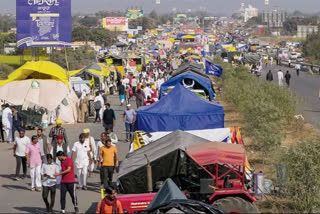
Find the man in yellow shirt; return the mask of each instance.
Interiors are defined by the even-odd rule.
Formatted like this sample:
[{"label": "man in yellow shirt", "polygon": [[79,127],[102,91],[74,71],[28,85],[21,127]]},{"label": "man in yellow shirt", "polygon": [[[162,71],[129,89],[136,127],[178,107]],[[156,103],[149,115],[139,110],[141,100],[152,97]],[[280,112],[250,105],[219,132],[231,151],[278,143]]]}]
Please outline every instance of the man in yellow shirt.
[{"label": "man in yellow shirt", "polygon": [[[102,174],[103,178],[104,188],[110,187],[112,183],[113,174],[114,172],[114,168],[119,166],[119,161],[117,149],[116,147],[112,145],[111,140],[109,137],[106,141],[106,142],[105,146],[102,146],[100,150],[99,161],[99,167],[101,167],[102,167]],[[101,162],[102,162],[102,166],[101,166]]]}]

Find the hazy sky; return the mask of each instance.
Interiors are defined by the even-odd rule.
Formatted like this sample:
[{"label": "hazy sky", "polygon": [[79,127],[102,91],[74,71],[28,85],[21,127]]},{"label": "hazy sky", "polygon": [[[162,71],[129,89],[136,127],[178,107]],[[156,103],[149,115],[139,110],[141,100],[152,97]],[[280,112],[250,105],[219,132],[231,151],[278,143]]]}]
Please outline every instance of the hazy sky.
[{"label": "hazy sky", "polygon": [[[160,0],[162,4],[158,5],[156,4],[156,0],[72,0],[72,12],[75,13],[79,12],[86,13],[90,13],[101,10],[110,10],[117,9],[124,10],[129,7],[141,7],[147,12],[152,11],[150,10],[155,9],[161,12],[168,12],[175,8],[182,10],[190,9],[195,10],[203,10],[205,9],[212,12],[221,14],[221,13],[230,15],[235,10],[239,8],[241,3],[250,4],[261,9],[265,8],[264,4],[264,0]],[[289,11],[298,10],[309,13],[320,12],[320,0],[269,0],[270,4],[269,7],[278,7],[285,8]],[[0,9],[0,13],[8,12],[15,13],[15,4],[16,0],[0,0],[1,5]]]}]

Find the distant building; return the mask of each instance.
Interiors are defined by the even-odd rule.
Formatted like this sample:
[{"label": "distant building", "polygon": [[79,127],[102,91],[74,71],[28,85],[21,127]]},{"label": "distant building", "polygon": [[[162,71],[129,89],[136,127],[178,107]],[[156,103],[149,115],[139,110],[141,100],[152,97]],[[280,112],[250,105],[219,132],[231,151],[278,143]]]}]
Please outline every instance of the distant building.
[{"label": "distant building", "polygon": [[246,22],[250,19],[254,17],[257,17],[258,15],[258,9],[253,7],[252,5],[248,5],[248,8],[245,8],[244,11],[244,22]]},{"label": "distant building", "polygon": [[301,38],[305,38],[309,35],[314,33],[318,33],[318,26],[316,25],[298,25],[297,28],[297,37]]},{"label": "distant building", "polygon": [[262,21],[270,28],[281,28],[283,27],[283,23],[285,22],[287,17],[287,13],[286,10],[282,9],[276,9],[272,10],[264,10],[261,15],[262,17]]}]

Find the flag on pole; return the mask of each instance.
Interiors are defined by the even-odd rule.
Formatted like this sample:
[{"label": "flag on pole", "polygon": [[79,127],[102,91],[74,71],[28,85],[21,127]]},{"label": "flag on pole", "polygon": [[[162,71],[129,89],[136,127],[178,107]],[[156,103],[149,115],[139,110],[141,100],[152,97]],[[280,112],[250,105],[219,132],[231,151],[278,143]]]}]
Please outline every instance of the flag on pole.
[{"label": "flag on pole", "polygon": [[222,77],[221,76],[223,72],[223,68],[220,66],[210,62],[207,59],[206,61],[206,74],[209,75],[213,75],[218,77]]},{"label": "flag on pole", "polygon": [[95,83],[94,76],[92,74],[92,78],[90,82],[89,81],[89,85],[92,89],[94,87]]}]

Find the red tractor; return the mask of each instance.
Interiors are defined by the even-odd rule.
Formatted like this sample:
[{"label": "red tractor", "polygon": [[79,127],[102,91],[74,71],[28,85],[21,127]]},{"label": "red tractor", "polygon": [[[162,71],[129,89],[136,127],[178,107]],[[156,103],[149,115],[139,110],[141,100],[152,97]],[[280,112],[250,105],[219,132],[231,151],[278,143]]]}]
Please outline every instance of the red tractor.
[{"label": "red tractor", "polygon": [[[120,192],[129,194],[117,196],[122,203],[124,209],[131,213],[144,210],[148,205],[155,195],[155,193],[142,193],[153,189],[156,190],[155,186],[170,177],[189,199],[198,200],[214,205],[218,208],[226,212],[245,213],[257,213],[259,212],[254,203],[257,200],[252,196],[252,192],[250,186],[250,181],[246,179],[246,168],[247,162],[245,150],[243,145],[218,142],[208,142],[204,143],[197,143],[183,147],[175,146],[175,149],[169,149],[163,145],[159,146],[161,150],[154,150],[152,147],[144,150],[144,146],[125,160],[131,163],[130,173],[121,173],[118,182]],[[143,167],[138,166],[142,160],[140,156],[143,154],[149,157],[152,170],[152,175],[146,176],[147,168],[145,162]],[[148,183],[154,186],[150,189],[142,186],[149,186]],[[156,151],[168,150],[161,154]],[[141,193],[143,194],[130,194],[131,193]],[[154,182],[150,182],[151,177]]]}]

